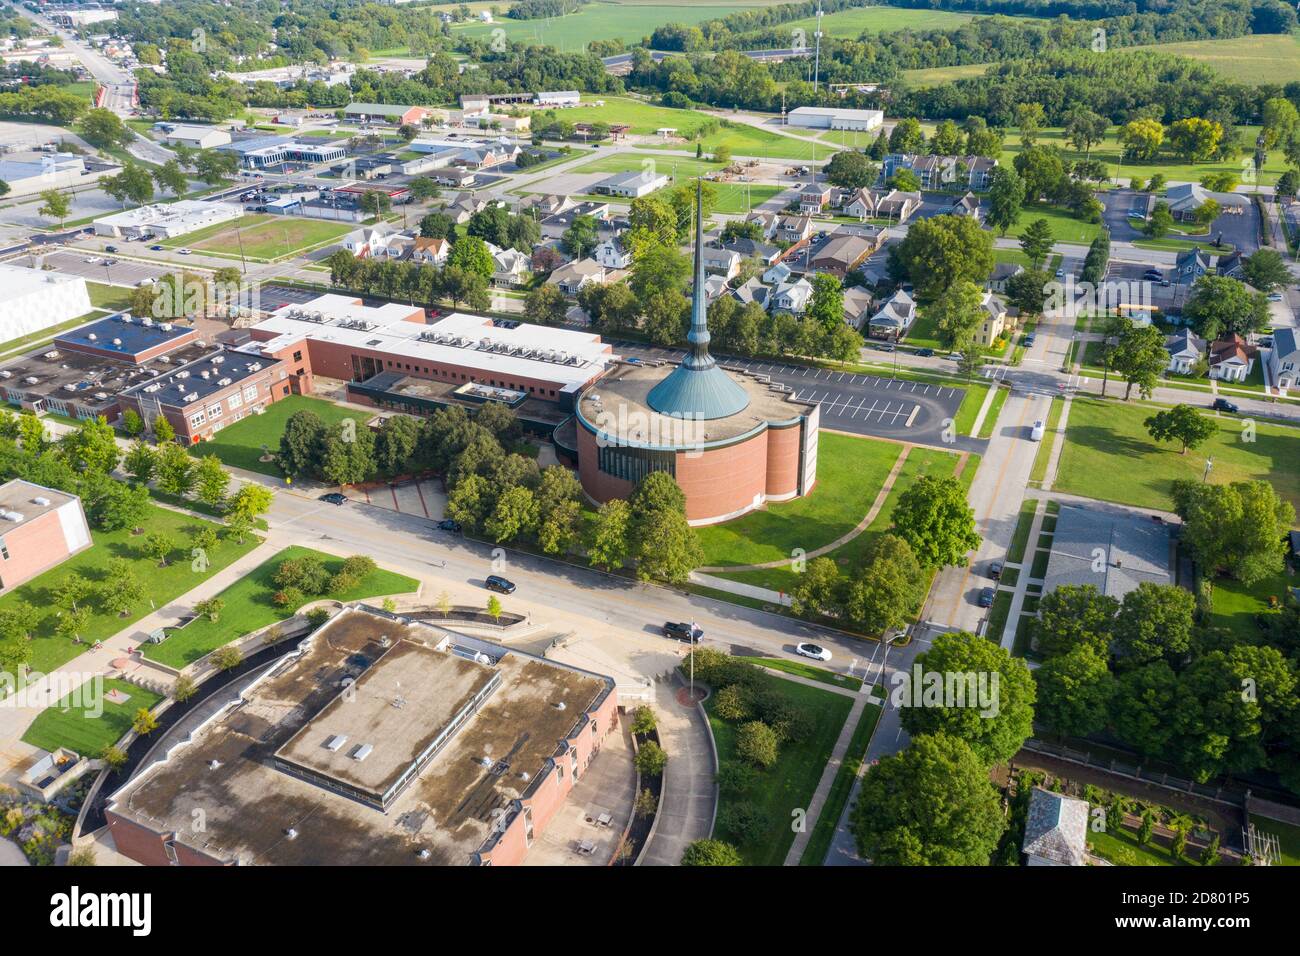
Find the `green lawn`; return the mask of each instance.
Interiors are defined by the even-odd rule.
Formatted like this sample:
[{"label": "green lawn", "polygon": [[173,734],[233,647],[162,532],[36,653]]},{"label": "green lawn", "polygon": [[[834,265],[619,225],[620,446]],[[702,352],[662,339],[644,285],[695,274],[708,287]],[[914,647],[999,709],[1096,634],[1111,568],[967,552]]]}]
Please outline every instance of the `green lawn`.
[{"label": "green lawn", "polygon": [[[671,188],[691,178],[713,175],[723,167],[711,161],[680,157],[662,157],[652,153],[620,153],[601,157],[574,170],[578,173],[613,173],[641,170],[647,160],[654,162],[656,171],[675,177],[675,182],[666,188]],[[739,214],[746,213],[782,191],[782,187],[731,182],[713,182],[710,187],[718,194],[714,212],[726,214]]]},{"label": "green lawn", "polygon": [[282,475],[275,462],[261,462],[262,446],[267,446],[273,455],[278,451],[280,439],[287,421],[295,412],[308,410],[316,413],[328,426],[348,418],[358,416],[357,412],[321,399],[292,394],[267,406],[263,415],[250,416],[217,432],[212,439],[190,447],[195,455],[215,454],[225,465],[244,469],[276,477]]},{"label": "green lawn", "polygon": [[1023,561],[1033,521],[1038,505],[1038,499],[1032,498],[1025,498],[1021,503],[1017,525],[1008,548],[1006,560],[1011,563],[1019,564]]},{"label": "green lawn", "polygon": [[129,308],[133,289],[95,282],[87,281],[86,286],[91,303],[95,308],[113,311],[119,311]]},{"label": "green lawn", "polygon": [[[653,135],[659,128],[675,128],[678,136],[689,139],[702,125],[717,118],[695,110],[666,108],[630,98],[614,96],[589,96],[580,107],[555,110],[556,116],[575,123],[582,122],[627,123],[635,135]],[[788,136],[733,120],[731,124],[699,140],[706,153],[724,145],[732,150],[733,155],[793,159],[822,159],[836,152],[835,148],[810,139]],[[684,145],[680,142],[670,141],[645,148],[681,150]],[[546,111],[541,111],[534,119],[534,124],[539,126]],[[603,106],[596,105],[597,98],[604,102]]]},{"label": "green lawn", "polygon": [[100,698],[93,687],[84,685],[38,715],[21,739],[27,744],[52,752],[62,746],[85,756],[94,757],[106,747],[115,744],[131,727],[135,713],[142,707],[151,709],[164,699],[160,695],[122,680],[109,678],[103,680],[103,692],[117,691],[128,696],[128,700],[117,704]]},{"label": "green lawn", "polygon": [[[23,601],[41,615],[32,643],[31,669],[48,674],[88,649],[89,645],[127,629],[145,615],[172,602],[259,544],[261,540],[250,535],[241,543],[224,539],[209,553],[206,570],[196,571],[187,554],[194,532],[208,522],[152,505],[144,524],[147,531],[164,534],[176,543],[169,565],[159,568],[156,562],[140,553],[145,535],[133,536],[128,529],[114,532],[92,531],[93,546],[0,597],[0,610]],[[96,584],[103,580],[110,557],[127,558],[137,578],[145,585],[145,596],[123,616],[101,609],[97,601],[91,599],[92,616],[80,636],[84,643],[78,644],[55,633],[55,621],[60,612],[55,606],[55,592],[64,579],[74,570]]]},{"label": "green lawn", "polygon": [[[146,657],[168,666],[180,668],[194,662],[213,650],[252,632],[291,616],[298,608],[278,607],[272,600],[275,590],[273,575],[284,560],[312,555],[319,557],[332,574],[343,566],[344,559],[296,545],[281,551],[261,564],[249,574],[221,592],[219,596],[226,603],[216,623],[201,618],[159,644],[144,644],[142,650]],[[342,593],[332,593],[322,596],[345,602],[416,591],[420,585],[417,580],[380,568],[363,580],[355,589]]]},{"label": "green lawn", "polygon": [[860,679],[835,672],[800,661],[794,661],[778,658],[758,658],[754,661],[765,667],[850,690],[858,690],[862,683]]},{"label": "green lawn", "polygon": [[732,4],[651,4],[592,3],[567,16],[519,20],[501,16],[490,24],[476,22],[452,25],[452,35],[490,39],[499,28],[510,42],[552,46],[563,52],[582,52],[592,40],[620,39],[631,45],[650,37],[656,27],[672,22],[694,25],[706,20],[718,19],[746,8]]},{"label": "green lawn", "polygon": [[800,859],[800,866],[819,866],[823,865],[837,826],[870,741],[872,733],[881,713],[880,706],[869,704],[863,709],[843,761],[837,772],[810,838]]},{"label": "green lawn", "polygon": [[936,68],[904,70],[902,75],[909,84],[917,88],[934,87],[959,80],[982,76],[990,68],[990,64],[978,63]]},{"label": "green lawn", "polygon": [[[758,839],[741,840],[720,825],[714,830],[714,838],[734,843],[748,866],[781,866],[795,835],[791,826],[793,810],[807,808],[853,703],[852,696],[821,690],[765,673],[760,686],[765,690],[782,695],[799,711],[812,717],[816,723],[808,739],[784,746],[777,762],[770,770],[760,772],[758,783],[741,799],[728,794],[720,797],[720,814],[727,800],[743,799],[754,805],[763,822],[762,835]],[[718,718],[713,710],[714,696],[704,703],[715,740],[720,768],[741,761],[736,752],[736,726]]]},{"label": "green lawn", "polygon": [[[1035,453],[1035,457],[1031,470],[1030,480],[1034,482],[1041,482],[1045,480],[1053,448],[1059,437],[1056,432],[1064,406],[1062,400],[1058,397],[1053,397],[1050,403],[1048,417],[1045,424],[1045,434]],[[1071,414],[1070,425],[1074,423],[1074,410]],[[1060,484],[1058,479],[1056,486]]]},{"label": "green lawn", "polygon": [[[939,29],[954,30],[973,19],[973,14],[949,12],[938,10],[916,10],[881,5],[845,10],[824,15],[822,19],[822,29],[825,36],[855,39],[865,32],[872,34],[904,29],[921,30]],[[797,29],[803,31],[810,45],[813,41],[817,25],[815,16],[781,25],[780,29],[792,33]]]},{"label": "green lawn", "polygon": [[1117,866],[1166,866],[1185,865],[1173,858],[1166,848],[1156,845],[1154,841],[1146,846],[1141,846],[1132,831],[1122,827],[1119,833],[1088,831],[1087,842],[1091,852]]},{"label": "green lawn", "polygon": [[267,261],[288,257],[339,238],[353,230],[352,224],[259,214],[244,217],[234,222],[217,224],[177,238],[163,240],[162,244],[170,248],[187,247],[196,250],[237,257],[242,254],[248,258]]},{"label": "green lawn", "polygon": [[966,390],[966,394],[954,420],[954,426],[958,435],[970,435],[975,421],[992,385],[986,382],[974,381]]},{"label": "green lawn", "polygon": [[1001,411],[1010,393],[1010,389],[998,387],[996,391],[987,413],[982,423],[978,438],[991,438],[996,428]]},{"label": "green lawn", "polygon": [[1270,596],[1276,598],[1278,609],[1284,606],[1289,587],[1297,585],[1296,576],[1288,570],[1269,576],[1249,587],[1229,578],[1218,578],[1214,580],[1212,610],[1210,623],[1214,626],[1229,629],[1240,641],[1254,642],[1260,633],[1255,623],[1255,614],[1277,614],[1278,610],[1269,610],[1268,601]]},{"label": "green lawn", "polygon": [[769,504],[766,508],[724,523],[696,529],[705,557],[703,566],[742,565],[790,559],[795,548],[811,551],[830,542],[851,530],[866,514],[899,455],[899,444],[823,432],[819,438],[816,485],[809,495],[786,502]]},{"label": "green lawn", "polygon": [[1222,483],[1247,479],[1267,479],[1279,495],[1300,508],[1300,432],[1280,426],[1256,423],[1254,441],[1244,441],[1241,419],[1219,416],[1219,432],[1199,448],[1183,456],[1174,444],[1153,442],[1142,423],[1156,408],[1076,397],[1072,405],[1063,453],[1054,487],[1061,491],[1132,505],[1169,510],[1171,483],[1177,478],[1201,479],[1207,456],[1214,459],[1209,481]]},{"label": "green lawn", "polygon": [[1073,215],[1069,210],[1059,207],[1042,204],[1036,204],[1025,208],[1022,213],[1019,222],[1008,230],[1007,237],[1019,238],[1030,224],[1039,219],[1045,219],[1051,227],[1052,235],[1055,241],[1087,245],[1100,234],[1101,225],[1096,223],[1087,223]]}]

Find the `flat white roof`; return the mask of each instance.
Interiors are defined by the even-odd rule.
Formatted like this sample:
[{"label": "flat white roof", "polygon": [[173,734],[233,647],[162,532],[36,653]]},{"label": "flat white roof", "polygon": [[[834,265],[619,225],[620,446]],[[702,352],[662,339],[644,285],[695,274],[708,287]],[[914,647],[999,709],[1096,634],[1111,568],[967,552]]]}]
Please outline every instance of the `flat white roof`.
[{"label": "flat white roof", "polygon": [[46,290],[52,284],[85,283],[82,277],[58,272],[41,270],[4,263],[0,263],[0,301],[7,301],[20,298],[36,292]]},{"label": "flat white roof", "polygon": [[357,348],[366,348],[417,361],[460,367],[497,375],[518,376],[552,382],[566,389],[583,386],[613,359],[607,344],[600,341],[597,333],[552,328],[522,322],[515,328],[499,328],[487,317],[454,312],[432,324],[408,321],[415,311],[411,306],[391,303],[378,307],[363,306],[347,295],[327,294],[304,304],[284,306],[255,327],[258,331],[275,333],[279,338],[253,344],[274,351],[302,338]]},{"label": "flat white roof", "polygon": [[150,224],[164,224],[175,227],[190,226],[195,229],[208,224],[240,217],[244,214],[242,206],[236,203],[216,202],[205,202],[197,200],[179,200],[169,204],[152,204],[121,211],[96,219],[95,223],[117,226],[126,226]]},{"label": "flat white roof", "polygon": [[863,120],[870,120],[876,118],[884,118],[883,110],[814,107],[800,107],[790,111],[789,115],[812,115],[851,118]]}]

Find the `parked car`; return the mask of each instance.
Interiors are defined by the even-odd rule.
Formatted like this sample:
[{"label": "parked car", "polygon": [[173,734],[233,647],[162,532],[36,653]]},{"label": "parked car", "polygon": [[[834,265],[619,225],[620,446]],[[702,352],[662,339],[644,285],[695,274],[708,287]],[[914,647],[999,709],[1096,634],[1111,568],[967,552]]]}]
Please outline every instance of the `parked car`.
[{"label": "parked car", "polygon": [[925,347],[915,350],[915,355],[922,357],[932,357],[935,353],[932,348]]},{"label": "parked car", "polygon": [[1036,420],[1031,427],[1030,440],[1036,442],[1041,441],[1045,434],[1045,425],[1043,420]]},{"label": "parked car", "polygon": [[889,353],[895,352],[896,349],[894,345],[890,343],[879,343],[876,347],[881,351]]},{"label": "parked car", "polygon": [[994,560],[989,566],[989,577],[995,580],[999,580],[1004,568],[1003,562]]},{"label": "parked car", "polygon": [[827,649],[817,644],[804,642],[795,646],[795,654],[823,662],[829,662],[832,658],[831,652]]},{"label": "parked car", "polygon": [[118,248],[114,245],[107,245],[104,250],[109,253],[118,253]]},{"label": "parked car", "polygon": [[1158,281],[1164,278],[1163,274],[1160,270],[1152,269],[1148,269],[1144,274],[1144,279]]},{"label": "parked car", "polygon": [[991,587],[983,587],[980,592],[977,601],[978,607],[985,608],[991,607],[993,603],[995,595],[995,589]]},{"label": "parked car", "polygon": [[516,589],[516,585],[503,577],[496,575],[489,575],[485,580],[485,587],[489,590],[505,594],[512,594]]},{"label": "parked car", "polygon": [[320,495],[320,500],[336,505],[341,505],[346,504],[349,499],[344,495],[337,492]]},{"label": "parked car", "polygon": [[704,635],[703,630],[689,622],[670,622],[664,624],[662,630],[663,636],[696,645]]},{"label": "parked car", "polygon": [[1023,343],[1024,347],[1028,348],[1033,346],[1036,340],[1035,333],[1031,333],[1024,336]]},{"label": "parked car", "polygon": [[462,527],[460,523],[452,519],[447,518],[439,521],[436,527],[440,530],[447,531],[454,533],[461,533]]},{"label": "parked car", "polygon": [[1055,276],[1058,280],[1065,277],[1065,270],[1062,268],[1056,270]]},{"label": "parked car", "polygon": [[178,250],[178,254],[183,255],[190,255],[191,251],[187,248],[181,248]]},{"label": "parked car", "polygon": [[1214,410],[1232,413],[1236,413],[1240,410],[1236,404],[1223,398],[1216,398],[1211,406]]},{"label": "parked car", "polygon": [[148,247],[153,251],[163,251],[164,247],[160,244],[155,244]]},{"label": "parked car", "polygon": [[1273,302],[1282,302],[1284,298],[1283,293],[1275,291],[1276,292],[1269,293],[1267,297],[1268,301]]}]

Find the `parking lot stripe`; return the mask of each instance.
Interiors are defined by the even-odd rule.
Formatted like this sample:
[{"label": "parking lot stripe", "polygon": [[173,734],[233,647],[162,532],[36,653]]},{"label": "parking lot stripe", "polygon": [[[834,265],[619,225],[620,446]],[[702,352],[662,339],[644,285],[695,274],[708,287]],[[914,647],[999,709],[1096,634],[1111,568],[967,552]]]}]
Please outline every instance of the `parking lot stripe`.
[{"label": "parking lot stripe", "polygon": [[905,427],[911,428],[920,410],[920,405],[915,405],[905,424]]}]

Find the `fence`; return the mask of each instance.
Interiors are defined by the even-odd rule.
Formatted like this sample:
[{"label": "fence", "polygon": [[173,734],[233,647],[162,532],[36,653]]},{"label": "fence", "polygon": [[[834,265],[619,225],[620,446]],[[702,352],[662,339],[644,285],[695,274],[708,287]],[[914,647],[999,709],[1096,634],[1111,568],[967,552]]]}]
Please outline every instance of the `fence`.
[{"label": "fence", "polygon": [[1069,762],[1107,772],[1149,785],[1202,798],[1239,809],[1244,805],[1245,797],[1240,791],[1222,786],[1203,785],[1162,772],[1144,771],[1141,764],[1128,764],[1113,758],[1107,760],[1095,759],[1090,752],[1080,751],[1032,738],[1024,742],[1023,749]]}]

